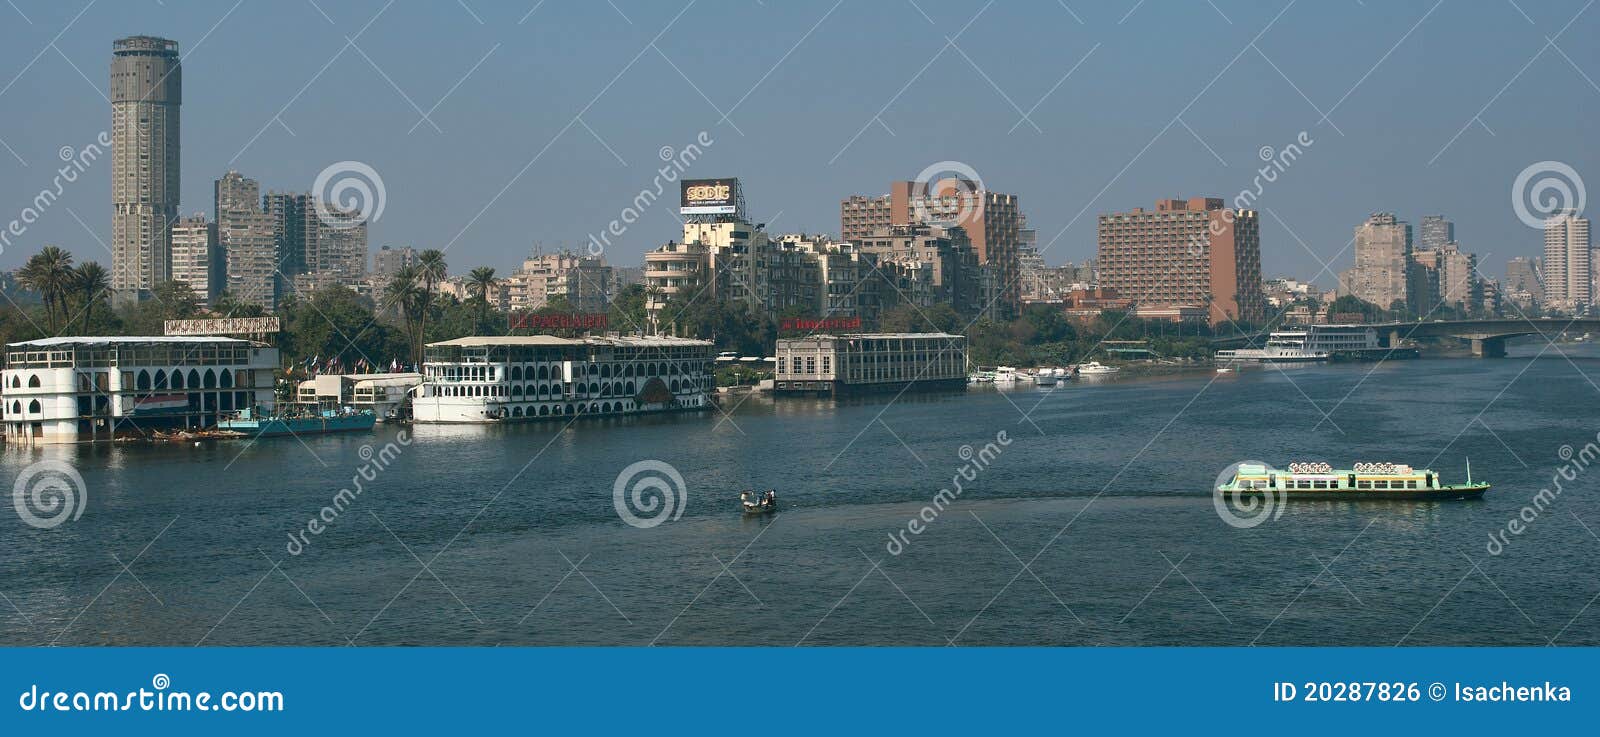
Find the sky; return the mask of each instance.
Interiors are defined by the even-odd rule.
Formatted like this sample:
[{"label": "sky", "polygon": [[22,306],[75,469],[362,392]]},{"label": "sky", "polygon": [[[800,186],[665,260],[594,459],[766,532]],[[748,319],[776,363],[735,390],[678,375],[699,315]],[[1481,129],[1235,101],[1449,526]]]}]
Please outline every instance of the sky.
[{"label": "sky", "polygon": [[[1449,216],[1463,249],[1478,253],[1486,275],[1499,277],[1509,256],[1537,256],[1542,236],[1519,216],[1513,186],[1553,170],[1576,199],[1584,176],[1600,183],[1600,155],[1593,144],[1600,103],[1600,11],[1591,0],[1362,2],[1297,0],[896,2],[892,0],[584,2],[543,1],[129,0],[9,0],[0,20],[0,228],[53,181],[64,147],[80,151],[109,126],[107,75],[115,37],[154,34],[178,41],[183,58],[182,213],[212,212],[212,182],[231,168],[260,181],[264,190],[310,191],[323,171],[376,171],[383,208],[370,223],[369,244],[444,248],[453,274],[486,264],[507,273],[535,247],[582,249],[654,182],[663,158],[706,139],[684,177],[740,177],[751,216],[774,232],[838,232],[838,201],[851,194],[879,194],[943,161],[967,166],[990,190],[1018,195],[1048,264],[1093,257],[1096,215],[1152,205],[1157,198],[1259,194],[1263,272],[1335,285],[1334,272],[1352,265],[1351,230],[1373,211],[1392,211],[1415,224],[1427,213]],[[14,268],[47,243],[110,264],[110,165],[102,159],[0,252],[0,268]],[[644,252],[680,235],[674,190],[611,239],[603,254],[613,265],[638,266]],[[1262,159],[1309,140],[1272,181],[1255,182]]]}]

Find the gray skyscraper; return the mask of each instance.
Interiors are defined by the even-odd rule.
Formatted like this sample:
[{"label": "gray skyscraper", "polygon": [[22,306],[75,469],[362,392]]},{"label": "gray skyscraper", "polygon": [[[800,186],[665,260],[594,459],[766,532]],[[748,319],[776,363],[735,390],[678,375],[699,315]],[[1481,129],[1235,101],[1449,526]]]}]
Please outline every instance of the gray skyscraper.
[{"label": "gray skyscraper", "polygon": [[1438,250],[1455,241],[1453,222],[1446,219],[1441,215],[1430,215],[1422,217],[1417,232],[1418,239],[1417,248],[1423,250]]},{"label": "gray skyscraper", "polygon": [[1412,230],[1410,225],[1397,219],[1392,213],[1376,213],[1355,229],[1354,247],[1356,267],[1343,273],[1340,292],[1350,294],[1386,310],[1399,301],[1414,309],[1417,301],[1415,277],[1417,273],[1412,260]]},{"label": "gray skyscraper", "polygon": [[275,308],[278,291],[278,254],[273,219],[262,209],[258,183],[231,170],[214,184],[217,240],[226,264],[226,288],[235,300],[259,305],[269,310]]},{"label": "gray skyscraper", "polygon": [[114,41],[110,77],[113,158],[112,179],[113,215],[112,250],[113,254],[112,287],[120,299],[135,298],[171,277],[170,226],[178,217],[179,195],[181,68],[177,42],[148,36],[135,36]]}]

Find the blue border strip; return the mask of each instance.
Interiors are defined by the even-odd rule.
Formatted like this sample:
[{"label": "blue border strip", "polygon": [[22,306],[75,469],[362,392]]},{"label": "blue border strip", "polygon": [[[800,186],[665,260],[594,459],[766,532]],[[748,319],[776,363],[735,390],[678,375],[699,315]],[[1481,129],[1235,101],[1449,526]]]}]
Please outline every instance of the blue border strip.
[{"label": "blue border strip", "polygon": [[[1352,730],[1431,734],[1450,727],[1477,734],[1576,727],[1586,732],[1595,724],[1600,659],[1592,649],[1521,648],[987,649],[682,649],[101,648],[97,649],[9,649],[0,654],[0,730],[7,734],[105,733],[109,730],[246,734],[422,732],[783,734],[896,733],[981,735],[1042,732],[1352,734]],[[282,711],[217,711],[217,697],[229,693],[281,692]],[[129,711],[58,711],[53,704],[90,703],[99,692],[134,695]],[[1458,701],[1478,686],[1502,701]],[[1570,701],[1511,701],[1503,697],[1559,697],[1563,686]],[[210,711],[194,708],[200,691],[212,696]],[[180,693],[189,694],[189,710],[178,711]],[[1528,688],[1520,694],[1500,692],[1504,685]]]}]

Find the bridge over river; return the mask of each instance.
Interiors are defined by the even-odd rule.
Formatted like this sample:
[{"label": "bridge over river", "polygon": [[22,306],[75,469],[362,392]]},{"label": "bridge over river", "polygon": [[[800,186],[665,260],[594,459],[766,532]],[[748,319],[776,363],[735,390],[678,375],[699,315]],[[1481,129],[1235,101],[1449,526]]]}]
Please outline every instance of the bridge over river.
[{"label": "bridge over river", "polygon": [[[1600,317],[1559,318],[1517,318],[1495,319],[1440,320],[1417,322],[1384,322],[1363,325],[1375,329],[1388,347],[1397,347],[1405,340],[1410,339],[1450,337],[1470,341],[1473,355],[1481,357],[1503,357],[1505,353],[1505,341],[1510,338],[1536,334],[1551,340],[1564,333],[1587,333],[1600,332]],[[1267,334],[1263,332],[1216,337],[1212,342],[1215,348],[1241,347],[1261,343]]]}]

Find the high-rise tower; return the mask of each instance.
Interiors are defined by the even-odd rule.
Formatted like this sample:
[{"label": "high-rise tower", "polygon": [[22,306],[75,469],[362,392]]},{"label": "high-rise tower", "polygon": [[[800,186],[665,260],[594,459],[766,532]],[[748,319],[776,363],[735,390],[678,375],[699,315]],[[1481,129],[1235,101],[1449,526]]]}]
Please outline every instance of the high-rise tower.
[{"label": "high-rise tower", "polygon": [[113,162],[112,171],[113,223],[111,248],[113,253],[112,288],[121,299],[137,298],[171,277],[170,224],[178,218],[179,194],[181,68],[177,42],[149,36],[134,36],[114,41],[110,77]]}]

